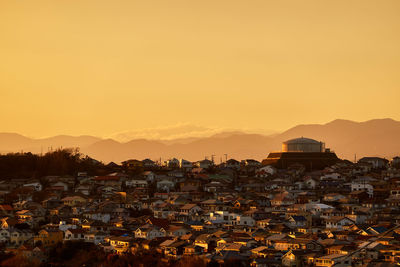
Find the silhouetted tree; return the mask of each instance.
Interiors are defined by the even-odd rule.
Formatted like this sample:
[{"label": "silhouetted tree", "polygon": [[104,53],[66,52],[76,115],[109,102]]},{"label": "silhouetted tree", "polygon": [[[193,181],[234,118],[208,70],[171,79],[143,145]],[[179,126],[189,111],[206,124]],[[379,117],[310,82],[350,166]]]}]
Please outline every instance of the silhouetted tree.
[{"label": "silhouetted tree", "polygon": [[[67,175],[74,176],[79,172],[85,171],[91,175],[95,175],[107,171],[102,163],[79,153],[79,150],[75,149],[60,149],[55,151],[46,153],[45,155],[35,155],[31,153],[13,153],[4,155],[0,155],[0,179],[27,178],[33,178],[31,177],[39,178],[50,175],[66,176]],[[46,180],[42,178],[41,182],[46,185]]]}]

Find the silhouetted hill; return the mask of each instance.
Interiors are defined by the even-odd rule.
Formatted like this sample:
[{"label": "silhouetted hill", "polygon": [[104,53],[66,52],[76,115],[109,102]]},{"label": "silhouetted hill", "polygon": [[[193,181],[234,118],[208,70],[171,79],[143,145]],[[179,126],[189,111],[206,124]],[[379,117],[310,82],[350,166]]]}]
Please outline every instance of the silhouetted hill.
[{"label": "silhouetted hill", "polygon": [[101,140],[101,139],[97,137],[84,135],[82,136],[76,136],[61,135],[52,137],[37,139],[29,138],[18,134],[12,133],[0,133],[0,149],[1,153],[16,152],[24,151],[26,152],[39,153],[43,152],[44,153],[52,149],[54,150],[59,148],[66,147],[78,147],[82,148]]},{"label": "silhouetted hill", "polygon": [[22,150],[38,153],[42,150],[47,151],[48,147],[58,148],[63,147],[80,147],[82,152],[92,157],[105,162],[113,161],[118,162],[132,158],[139,159],[150,158],[154,160],[165,159],[173,157],[182,158],[193,161],[203,159],[215,155],[216,163],[225,158],[225,153],[230,158],[242,159],[249,158],[260,160],[264,158],[272,151],[280,151],[282,141],[303,136],[325,142],[327,146],[336,152],[339,157],[346,159],[353,160],[356,153],[358,158],[365,156],[378,156],[390,158],[396,155],[400,155],[400,122],[390,119],[377,119],[364,122],[357,122],[346,120],[335,120],[326,124],[320,124],[298,125],[282,133],[269,136],[239,132],[228,132],[220,133],[207,137],[181,138],[173,140],[156,140],[137,139],[126,142],[119,142],[112,139],[102,139],[90,136],[81,136],[77,137],[67,136],[59,136],[41,139],[32,139],[16,134],[4,133],[0,135],[0,151],[17,152]]},{"label": "silhouetted hill", "polygon": [[128,143],[116,145],[101,149],[95,144],[87,151],[90,155],[105,160],[121,161],[131,157],[139,159],[148,158],[154,159],[176,157],[191,160],[197,160],[214,155],[217,162],[226,154],[230,157],[239,159],[252,158],[260,160],[264,158],[272,151],[280,151],[282,141],[303,136],[323,141],[330,148],[336,152],[339,157],[353,160],[356,153],[358,158],[365,156],[380,156],[390,158],[400,153],[400,122],[390,119],[378,119],[364,122],[355,122],[347,120],[335,120],[326,124],[298,125],[282,133],[271,136],[233,132],[222,133],[204,138],[195,138],[182,143],[171,140],[165,143],[161,141],[137,140]]},{"label": "silhouetted hill", "polygon": [[390,119],[375,119],[364,122],[356,122],[345,120],[336,120],[323,125],[300,125],[292,128],[281,134],[276,137],[278,143],[285,140],[302,136],[324,141],[326,145],[335,151],[339,157],[353,160],[356,153],[358,158],[365,156],[380,156],[389,158],[400,154],[400,122]]},{"label": "silhouetted hill", "polygon": [[0,133],[0,151],[9,152],[14,152],[19,151],[25,147],[31,144],[32,140],[32,139],[29,138],[15,133]]}]

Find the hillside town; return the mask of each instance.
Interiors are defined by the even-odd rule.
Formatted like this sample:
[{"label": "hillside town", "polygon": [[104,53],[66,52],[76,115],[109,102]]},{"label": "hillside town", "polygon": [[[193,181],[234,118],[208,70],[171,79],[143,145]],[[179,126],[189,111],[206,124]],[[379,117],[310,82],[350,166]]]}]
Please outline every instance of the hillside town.
[{"label": "hillside town", "polygon": [[[119,164],[111,163],[107,165],[109,172],[102,175],[92,175],[87,171],[80,171],[73,175],[49,175],[42,177],[5,179],[0,182],[0,218],[1,266],[13,266],[19,260],[31,266],[71,266],[78,263],[59,262],[54,258],[55,248],[90,245],[105,255],[119,257],[151,255],[158,265],[173,266],[181,261],[200,260],[193,266],[225,266],[229,263],[233,266],[392,266],[400,264],[400,156],[389,160],[377,157],[365,157],[353,162],[342,160],[318,170],[296,163],[284,168],[266,165],[254,159],[236,160],[228,158],[218,165],[212,158],[194,162],[174,158],[161,162],[148,159],[142,160],[129,159]],[[90,262],[81,261],[80,266],[91,266]],[[134,260],[130,266],[136,266]]]}]

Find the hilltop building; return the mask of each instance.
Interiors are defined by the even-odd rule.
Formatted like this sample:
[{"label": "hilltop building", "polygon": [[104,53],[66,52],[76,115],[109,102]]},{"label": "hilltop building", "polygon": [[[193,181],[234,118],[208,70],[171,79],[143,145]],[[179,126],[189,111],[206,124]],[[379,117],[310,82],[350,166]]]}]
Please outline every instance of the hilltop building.
[{"label": "hilltop building", "polygon": [[339,160],[334,152],[331,152],[329,148],[325,148],[325,143],[317,141],[313,139],[301,137],[293,139],[283,142],[281,152],[271,152],[266,159],[262,160],[262,165],[271,165],[277,168],[281,169],[285,169],[294,164],[302,164],[308,170],[318,170],[332,165],[339,161]]}]

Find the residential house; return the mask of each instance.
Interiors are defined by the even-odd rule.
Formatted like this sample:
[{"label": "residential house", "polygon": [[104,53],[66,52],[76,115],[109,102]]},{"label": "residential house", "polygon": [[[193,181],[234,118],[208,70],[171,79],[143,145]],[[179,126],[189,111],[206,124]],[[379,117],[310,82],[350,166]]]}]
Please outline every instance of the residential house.
[{"label": "residential house", "polygon": [[135,232],[135,238],[141,238],[149,240],[160,237],[165,237],[166,235],[166,231],[162,228],[153,225],[147,224],[146,225],[139,227]]},{"label": "residential house", "polygon": [[33,232],[29,229],[22,230],[16,229],[12,229],[14,230],[10,230],[10,244],[14,246],[19,246],[23,244],[27,241],[33,238]]},{"label": "residential house", "polygon": [[62,242],[63,240],[63,232],[57,229],[43,229],[38,232],[38,233],[34,238],[34,243],[35,245],[39,243],[40,243],[45,247],[53,246],[57,244],[58,242]]},{"label": "residential house", "polygon": [[84,235],[86,231],[83,229],[68,229],[64,231],[64,241],[80,241],[84,240]]},{"label": "residential house", "polygon": [[326,221],[326,228],[332,228],[341,230],[345,227],[344,226],[355,224],[356,223],[352,220],[346,217],[336,216],[324,220]]},{"label": "residential house", "polygon": [[367,163],[372,165],[372,168],[376,169],[380,168],[384,168],[388,166],[389,162],[390,161],[384,158],[376,157],[363,157],[357,162],[360,163]]}]

